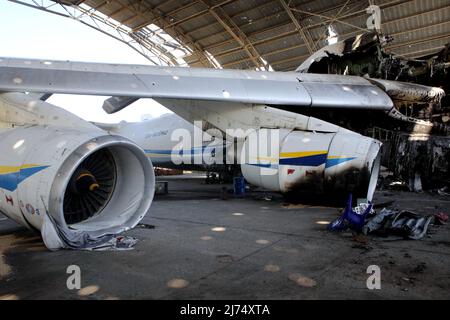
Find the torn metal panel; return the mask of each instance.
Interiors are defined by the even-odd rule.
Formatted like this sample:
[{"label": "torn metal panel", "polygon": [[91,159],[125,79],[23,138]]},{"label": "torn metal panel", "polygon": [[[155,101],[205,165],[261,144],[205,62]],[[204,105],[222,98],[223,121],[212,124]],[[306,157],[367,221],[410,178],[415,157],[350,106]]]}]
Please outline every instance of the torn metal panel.
[{"label": "torn metal panel", "polygon": [[431,103],[439,105],[441,104],[441,102],[445,95],[445,91],[443,89],[439,88],[421,85],[410,83],[395,81],[375,79],[370,79],[371,82],[381,87],[393,100],[410,102],[423,103]]},{"label": "torn metal panel", "polygon": [[[355,53],[362,53],[376,47],[380,41],[380,36],[374,32],[372,33],[367,33],[358,35],[325,47],[315,53],[297,68],[296,72],[305,73],[318,73],[321,68],[320,64],[323,59],[333,59],[333,57],[341,57]],[[326,72],[329,73],[339,73],[337,72]]]},{"label": "torn metal panel", "polygon": [[363,229],[363,234],[369,234],[374,233],[386,236],[390,235],[394,235],[413,240],[420,240],[426,236],[429,226],[434,217],[432,215],[425,217],[409,211],[401,211],[401,212],[385,209],[384,208],[381,212],[367,222]]},{"label": "torn metal panel", "polygon": [[[388,94],[396,100],[396,108],[407,116],[439,123],[448,123],[450,114],[450,99],[443,96],[443,92],[448,92],[450,88],[450,44],[440,52],[418,59],[409,59],[393,55],[385,50],[386,46],[392,39],[387,36],[383,36],[371,32],[354,37],[324,48],[305,61],[297,71],[305,73],[336,74],[362,76],[376,79],[400,81],[420,84],[436,88],[431,90],[415,88],[409,88],[405,85],[387,85]],[[387,84],[379,82],[382,86]]]}]

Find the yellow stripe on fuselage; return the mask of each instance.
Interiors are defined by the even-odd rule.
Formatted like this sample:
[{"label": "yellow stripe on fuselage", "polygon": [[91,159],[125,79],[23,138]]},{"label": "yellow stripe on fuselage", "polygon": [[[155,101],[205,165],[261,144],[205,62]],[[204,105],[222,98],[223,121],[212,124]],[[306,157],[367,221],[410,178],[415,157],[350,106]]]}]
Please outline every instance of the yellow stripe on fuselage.
[{"label": "yellow stripe on fuselage", "polygon": [[280,159],[273,157],[257,157],[258,160],[262,160],[267,161],[276,162]]},{"label": "yellow stripe on fuselage", "polygon": [[328,156],[329,161],[330,160],[337,159],[346,159],[351,157],[345,156]]},{"label": "yellow stripe on fuselage", "polygon": [[280,158],[300,158],[314,156],[327,154],[329,152],[325,150],[326,151],[313,151],[297,152],[280,153]]},{"label": "yellow stripe on fuselage", "polygon": [[39,165],[31,164],[26,164],[28,165],[18,166],[0,166],[0,175],[3,174],[9,174],[19,172],[20,170],[33,168],[38,167],[39,167]]}]

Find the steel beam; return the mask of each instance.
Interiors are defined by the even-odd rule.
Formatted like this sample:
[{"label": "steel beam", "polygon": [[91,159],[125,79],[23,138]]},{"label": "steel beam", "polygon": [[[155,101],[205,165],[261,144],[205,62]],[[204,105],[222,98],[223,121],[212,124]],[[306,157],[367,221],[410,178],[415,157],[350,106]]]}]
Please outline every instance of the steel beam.
[{"label": "steel beam", "polygon": [[262,68],[266,70],[268,69],[266,64],[264,64],[261,56],[249,40],[246,35],[228,15],[221,7],[214,7],[210,4],[209,0],[201,0],[202,3],[208,8],[208,12],[213,16],[215,20],[219,22],[220,24],[240,46],[244,52],[248,55],[250,59],[253,63],[256,68]]},{"label": "steel beam", "polygon": [[[160,22],[158,26],[163,30],[172,36],[183,45],[188,46],[192,50],[193,54],[197,56],[199,62],[205,67],[214,67],[214,64],[210,61],[209,57],[205,54],[205,50],[189,36],[185,35],[184,30],[174,27],[170,27],[170,20],[165,17],[161,17],[161,15],[151,8],[144,2],[143,2],[145,9],[145,15],[142,11],[135,9],[137,8],[132,7],[132,11],[137,15],[151,22],[159,18]],[[138,30],[132,30],[137,35],[142,28]]]},{"label": "steel beam", "polygon": [[312,37],[305,27],[304,28],[294,15],[293,10],[293,9],[289,7],[285,0],[279,0],[279,2],[296,28],[296,31],[299,33],[310,53],[311,54],[317,51],[317,47],[312,39]]}]

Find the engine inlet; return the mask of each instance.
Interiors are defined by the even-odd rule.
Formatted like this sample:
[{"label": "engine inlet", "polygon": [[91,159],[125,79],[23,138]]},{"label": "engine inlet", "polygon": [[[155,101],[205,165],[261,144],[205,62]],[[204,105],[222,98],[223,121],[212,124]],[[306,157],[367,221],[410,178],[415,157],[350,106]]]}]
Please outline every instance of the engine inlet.
[{"label": "engine inlet", "polygon": [[116,165],[112,153],[107,149],[103,149],[94,153],[84,160],[72,176],[64,196],[64,217],[68,225],[82,222],[94,216],[101,211],[108,203],[114,191],[117,177]]}]

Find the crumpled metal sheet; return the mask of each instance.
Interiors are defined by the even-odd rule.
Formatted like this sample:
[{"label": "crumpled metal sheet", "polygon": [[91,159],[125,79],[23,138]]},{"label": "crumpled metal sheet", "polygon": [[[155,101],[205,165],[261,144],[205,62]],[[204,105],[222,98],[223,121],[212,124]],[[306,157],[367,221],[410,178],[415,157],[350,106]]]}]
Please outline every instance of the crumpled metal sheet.
[{"label": "crumpled metal sheet", "polygon": [[442,100],[445,96],[445,91],[440,88],[410,83],[396,81],[377,79],[369,79],[372,83],[377,85],[385,91],[393,100],[414,102],[421,103],[432,103],[436,104],[440,106]]},{"label": "crumpled metal sheet", "polygon": [[136,238],[114,234],[108,234],[93,236],[90,233],[81,231],[69,230],[60,225],[48,214],[46,214],[41,231],[42,238],[47,248],[53,251],[64,249],[88,251],[109,251],[116,250],[120,251],[127,250],[132,250],[138,241]]},{"label": "crumpled metal sheet", "polygon": [[370,220],[363,228],[363,233],[367,235],[375,232],[386,235],[395,235],[414,240],[420,240],[427,234],[428,228],[434,216],[422,216],[410,211],[401,211],[401,212],[385,209],[383,209],[380,213]]},{"label": "crumpled metal sheet", "polygon": [[94,248],[90,250],[94,251],[126,251],[133,250],[135,246],[139,240],[136,238],[129,236],[116,236],[112,238],[112,239],[100,246]]},{"label": "crumpled metal sheet", "polygon": [[402,235],[406,236],[410,239],[417,240],[421,239],[426,235],[428,227],[433,218],[432,216],[424,217],[411,212],[403,211],[396,215],[392,223],[392,230],[397,230]]},{"label": "crumpled metal sheet", "polygon": [[369,220],[363,228],[363,233],[367,235],[368,234],[381,229],[383,228],[386,222],[387,218],[392,217],[395,213],[394,211],[383,209],[382,211]]}]

